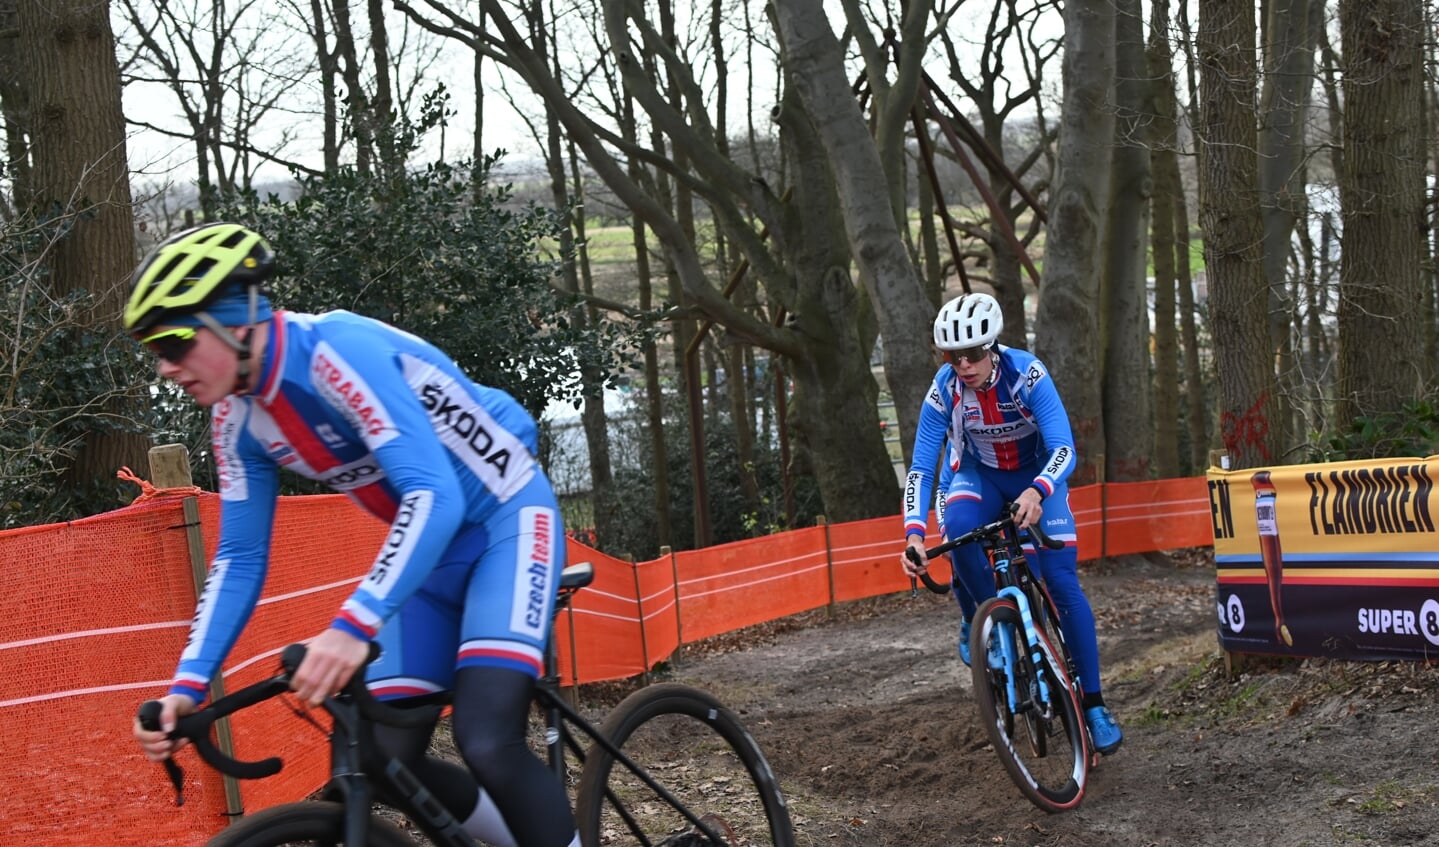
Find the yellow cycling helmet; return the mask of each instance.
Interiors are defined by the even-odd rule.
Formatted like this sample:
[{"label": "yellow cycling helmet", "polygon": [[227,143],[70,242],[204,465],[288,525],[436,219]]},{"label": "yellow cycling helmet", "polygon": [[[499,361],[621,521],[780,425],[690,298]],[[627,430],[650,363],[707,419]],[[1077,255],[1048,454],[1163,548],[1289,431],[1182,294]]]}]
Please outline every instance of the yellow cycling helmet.
[{"label": "yellow cycling helmet", "polygon": [[132,291],[124,311],[123,322],[126,331],[137,335],[174,317],[193,315],[228,294],[241,294],[248,288],[257,290],[273,274],[275,267],[274,251],[261,235],[241,225],[232,223],[210,223],[177,233],[159,244],[138,267],[133,277]]}]

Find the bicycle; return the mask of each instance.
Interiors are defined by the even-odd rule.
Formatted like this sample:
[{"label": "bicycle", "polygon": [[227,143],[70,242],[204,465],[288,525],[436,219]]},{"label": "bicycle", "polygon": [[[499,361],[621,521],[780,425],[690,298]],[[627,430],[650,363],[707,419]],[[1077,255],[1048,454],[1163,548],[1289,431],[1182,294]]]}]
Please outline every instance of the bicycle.
[{"label": "bicycle", "polygon": [[[543,718],[546,759],[569,785],[572,756],[581,770],[575,794],[576,821],[584,847],[621,844],[624,831],[642,847],[740,847],[744,845],[794,846],[794,833],[784,797],[763,752],[735,713],[707,692],[683,684],[663,683],[640,688],[621,701],[597,729],[563,698],[552,638],[533,702]],[[371,801],[378,798],[401,813],[437,847],[479,847],[402,763],[381,753],[373,740],[373,723],[416,727],[437,719],[442,704],[400,709],[374,699],[357,673],[343,691],[322,703],[333,719],[330,736],[331,774],[319,800],[288,803],[242,817],[213,838],[209,847],[277,847],[288,844],[341,845],[348,847],[402,847],[415,844],[401,829],[372,814]],[[279,758],[250,762],[228,757],[210,740],[210,727],[222,717],[289,691],[289,679],[303,657],[304,645],[292,644],[281,653],[282,671],[181,718],[171,738],[189,738],[202,760],[216,770],[240,778],[260,778],[280,771]],[[593,581],[593,567],[586,563],[564,569],[554,616],[569,605],[574,593]],[[140,707],[140,719],[149,728],[156,727],[160,704],[151,700]],[[173,757],[164,762],[182,804],[183,772]]]},{"label": "bicycle", "polygon": [[[1025,532],[1033,541],[1054,550],[1064,547],[1033,524],[1022,531],[1015,525],[1011,506],[998,519],[925,551],[930,560],[965,544],[980,543],[993,568],[997,595],[981,604],[970,624],[970,652],[974,695],[987,733],[1000,760],[1013,781],[1032,803],[1051,814],[1075,808],[1082,800],[1090,767],[1096,758],[1080,706],[1083,696],[1078,674],[1060,628],[1058,612],[1042,581],[1034,575],[1022,550]],[[937,582],[924,572],[919,577],[933,593],[949,593],[952,585]],[[1026,743],[1016,744],[1016,718],[1022,719]],[[912,549],[905,552],[912,562],[919,556]]]}]

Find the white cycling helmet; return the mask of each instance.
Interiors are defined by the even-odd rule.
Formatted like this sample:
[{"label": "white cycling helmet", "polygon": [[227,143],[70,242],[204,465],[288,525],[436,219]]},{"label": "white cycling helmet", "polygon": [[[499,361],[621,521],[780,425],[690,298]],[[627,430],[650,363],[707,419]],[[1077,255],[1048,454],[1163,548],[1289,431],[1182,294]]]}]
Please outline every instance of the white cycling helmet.
[{"label": "white cycling helmet", "polygon": [[975,348],[989,349],[1003,330],[1003,317],[1001,307],[993,297],[984,293],[963,294],[942,306],[935,320],[933,333],[934,343],[940,350],[947,351]]}]

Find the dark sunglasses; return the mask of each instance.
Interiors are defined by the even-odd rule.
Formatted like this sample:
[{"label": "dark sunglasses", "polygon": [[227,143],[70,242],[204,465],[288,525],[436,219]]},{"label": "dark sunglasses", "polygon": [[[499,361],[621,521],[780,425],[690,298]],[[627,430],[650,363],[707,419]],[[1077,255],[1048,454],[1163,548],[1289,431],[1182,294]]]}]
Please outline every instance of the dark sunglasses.
[{"label": "dark sunglasses", "polygon": [[972,364],[976,364],[987,358],[990,354],[990,347],[973,347],[963,349],[948,351],[953,355],[966,361]]},{"label": "dark sunglasses", "polygon": [[197,343],[197,327],[181,327],[163,331],[141,339],[140,343],[161,359],[174,364],[179,364]]}]

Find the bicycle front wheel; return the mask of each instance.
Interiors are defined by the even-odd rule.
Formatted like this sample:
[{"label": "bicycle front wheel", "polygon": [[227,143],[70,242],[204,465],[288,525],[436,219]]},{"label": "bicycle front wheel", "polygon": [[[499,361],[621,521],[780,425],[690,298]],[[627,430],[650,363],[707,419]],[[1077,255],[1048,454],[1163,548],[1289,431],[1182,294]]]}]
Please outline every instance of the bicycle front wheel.
[{"label": "bicycle front wheel", "polygon": [[[1038,630],[1039,661],[1033,668],[1022,656],[1025,646],[1022,616],[1014,601],[1004,598],[990,599],[977,611],[971,626],[972,679],[981,719],[1002,764],[1022,793],[1038,807],[1052,814],[1076,807],[1083,798],[1089,764],[1085,730],[1067,668],[1043,630]],[[988,660],[991,642],[1007,641],[1006,660],[997,668]],[[1016,739],[1016,723],[1024,729],[1025,739]]]},{"label": "bicycle front wheel", "polygon": [[643,688],[622,701],[605,720],[600,732],[619,750],[619,758],[596,742],[588,753],[577,790],[576,815],[583,847],[635,844],[658,847],[793,847],[794,831],[780,787],[759,746],[736,715],[707,692],[685,685],[666,683]]},{"label": "bicycle front wheel", "polygon": [[[273,807],[244,817],[208,841],[208,847],[337,847],[344,844],[344,807],[340,803],[317,801],[294,803]],[[372,816],[366,838],[366,847],[415,847],[415,842],[391,825]]]}]

